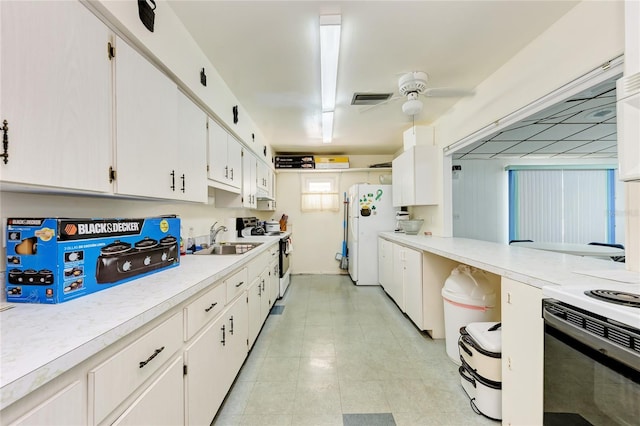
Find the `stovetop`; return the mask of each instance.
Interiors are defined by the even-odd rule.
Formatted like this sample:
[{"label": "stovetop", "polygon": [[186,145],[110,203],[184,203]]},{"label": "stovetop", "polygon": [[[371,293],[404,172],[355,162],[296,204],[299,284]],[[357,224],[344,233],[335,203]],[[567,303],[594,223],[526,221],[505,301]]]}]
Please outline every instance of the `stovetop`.
[{"label": "stovetop", "polygon": [[635,328],[640,329],[640,307],[634,306],[630,304],[625,305],[617,304],[595,298],[584,293],[593,290],[606,290],[606,293],[619,293],[630,294],[622,297],[625,299],[635,300],[634,294],[640,297],[640,284],[635,284],[614,282],[608,283],[604,282],[601,284],[577,285],[557,286],[547,286],[543,287],[543,296],[555,299],[565,303],[611,319]]}]

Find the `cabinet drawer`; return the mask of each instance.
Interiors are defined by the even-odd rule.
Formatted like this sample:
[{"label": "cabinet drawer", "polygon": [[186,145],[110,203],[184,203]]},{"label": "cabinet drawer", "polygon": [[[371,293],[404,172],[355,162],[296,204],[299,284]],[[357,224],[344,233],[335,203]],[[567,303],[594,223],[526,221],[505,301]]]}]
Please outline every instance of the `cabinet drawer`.
[{"label": "cabinet drawer", "polygon": [[233,300],[237,295],[245,290],[248,284],[248,279],[247,268],[243,268],[225,280],[226,286],[226,299],[227,303]]},{"label": "cabinet drawer", "polygon": [[94,424],[98,424],[133,392],[158,370],[181,346],[183,329],[182,312],[180,312],[170,318],[89,372],[89,419]]},{"label": "cabinet drawer", "polygon": [[186,307],[184,308],[185,322],[185,341],[190,339],[209,321],[217,316],[222,310],[226,303],[226,286],[219,282],[214,284],[214,288],[208,291]]}]

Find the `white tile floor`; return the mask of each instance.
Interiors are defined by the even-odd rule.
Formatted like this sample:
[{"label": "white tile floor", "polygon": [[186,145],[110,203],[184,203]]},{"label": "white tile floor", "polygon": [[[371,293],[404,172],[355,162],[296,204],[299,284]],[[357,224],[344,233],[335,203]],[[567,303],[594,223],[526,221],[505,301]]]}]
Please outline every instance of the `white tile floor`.
[{"label": "white tile floor", "polygon": [[293,277],[287,295],[276,304],[285,306],[281,315],[270,315],[224,403],[214,420],[213,425],[337,425],[356,424],[342,414],[359,413],[391,413],[395,423],[389,421],[389,415],[380,416],[380,422],[371,423],[375,416],[367,417],[366,422],[372,425],[494,425],[499,424],[474,413],[461,387],[456,365],[447,358],[443,340],[433,340],[415,328],[380,287],[356,287],[345,275],[298,275]]}]

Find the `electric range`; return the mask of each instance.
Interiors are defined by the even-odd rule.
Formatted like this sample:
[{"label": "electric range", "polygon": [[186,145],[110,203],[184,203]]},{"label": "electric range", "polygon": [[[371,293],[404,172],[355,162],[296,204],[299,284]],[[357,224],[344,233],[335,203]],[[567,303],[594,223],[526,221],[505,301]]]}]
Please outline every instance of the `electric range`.
[{"label": "electric range", "polygon": [[581,285],[549,286],[543,287],[543,297],[552,298],[564,303],[640,330],[640,284],[602,281],[601,283]]}]

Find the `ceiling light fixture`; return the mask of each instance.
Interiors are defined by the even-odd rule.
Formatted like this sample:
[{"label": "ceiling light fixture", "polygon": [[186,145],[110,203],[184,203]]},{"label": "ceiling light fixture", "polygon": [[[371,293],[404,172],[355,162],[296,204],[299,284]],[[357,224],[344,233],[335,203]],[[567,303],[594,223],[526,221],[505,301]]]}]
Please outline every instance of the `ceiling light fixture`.
[{"label": "ceiling light fixture", "polygon": [[339,50],[340,45],[341,15],[320,15],[320,42],[321,76],[322,109],[323,143],[330,143],[332,140],[333,126],[333,118],[335,107]]}]

